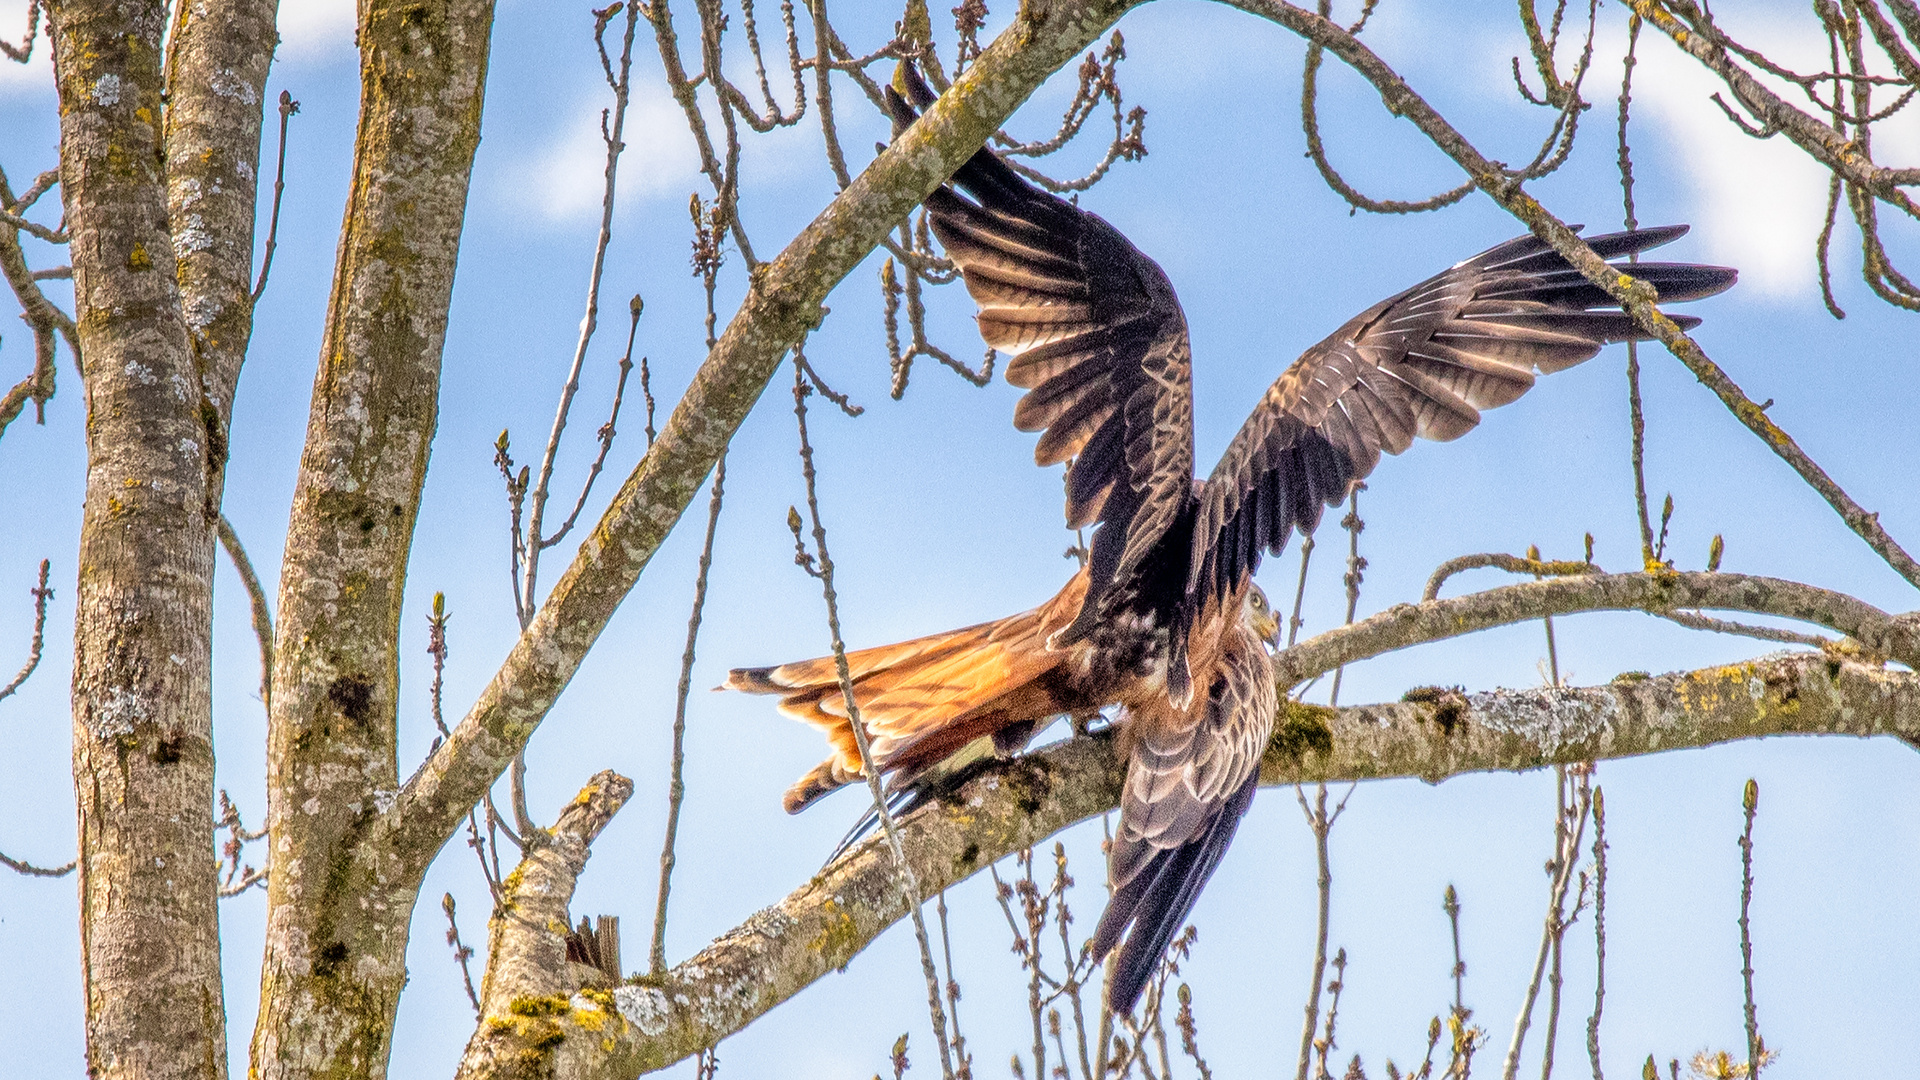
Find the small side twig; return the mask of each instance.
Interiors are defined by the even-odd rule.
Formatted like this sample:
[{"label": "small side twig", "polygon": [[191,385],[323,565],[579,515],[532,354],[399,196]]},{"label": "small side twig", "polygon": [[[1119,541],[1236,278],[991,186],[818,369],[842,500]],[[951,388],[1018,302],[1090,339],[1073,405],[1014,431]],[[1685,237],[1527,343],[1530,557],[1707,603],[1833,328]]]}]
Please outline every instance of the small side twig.
[{"label": "small side twig", "polygon": [[[261,673],[260,694],[263,705],[271,714],[271,692],[274,664],[274,635],[271,612],[263,587],[229,519],[222,512],[217,518],[216,525],[218,538],[247,590],[250,602],[252,623],[261,657]],[[436,716],[439,702],[436,696]]]},{"label": "small side twig", "polygon": [[17,691],[35,671],[42,657],[44,645],[44,632],[48,603],[54,594],[49,586],[50,560],[43,559],[40,564],[37,585],[29,592],[34,598],[35,619],[27,660],[17,675],[0,690],[0,699],[4,699]]},{"label": "small side twig", "polygon": [[55,878],[64,876],[77,868],[77,860],[52,868],[45,868],[20,860],[16,860],[0,852],[0,865],[25,876]]},{"label": "small side twig", "polygon": [[1536,577],[1559,576],[1577,576],[1600,572],[1600,568],[1589,560],[1581,562],[1538,559],[1537,550],[1524,557],[1495,553],[1484,553],[1459,556],[1441,563],[1429,578],[1422,595],[1422,602],[1437,599],[1440,589],[1450,577],[1467,570],[1481,568],[1497,568],[1514,574],[1529,574]]},{"label": "small side twig", "polygon": [[[1367,488],[1365,483],[1356,481],[1351,486],[1348,497],[1348,513],[1342,518],[1341,525],[1350,535],[1350,547],[1346,571],[1343,578],[1347,594],[1346,624],[1352,624],[1355,617],[1367,561],[1358,553],[1359,537],[1366,527],[1358,508],[1358,494]],[[1344,664],[1335,671],[1329,698],[1329,705],[1337,706],[1344,673]]]},{"label": "small side twig", "polygon": [[444,592],[435,592],[428,618],[429,628],[428,650],[433,662],[433,674],[430,687],[431,713],[437,732],[433,747],[437,749],[440,742],[451,735],[443,714],[444,670],[449,651],[446,630],[450,617],[446,610]]},{"label": "small side twig", "polygon": [[481,1004],[471,975],[470,961],[476,951],[463,943],[459,931],[456,914],[456,904],[451,892],[443,894],[442,907],[448,922],[448,928],[445,937],[462,972],[465,990],[477,1018],[481,1016]]},{"label": "small side twig", "polygon": [[279,124],[277,162],[268,233],[264,245],[260,272],[250,297],[251,302],[257,304],[265,289],[277,244],[277,232],[285,186],[285,167],[290,117],[299,113],[300,103],[292,98],[289,92],[283,90],[279,96]]}]

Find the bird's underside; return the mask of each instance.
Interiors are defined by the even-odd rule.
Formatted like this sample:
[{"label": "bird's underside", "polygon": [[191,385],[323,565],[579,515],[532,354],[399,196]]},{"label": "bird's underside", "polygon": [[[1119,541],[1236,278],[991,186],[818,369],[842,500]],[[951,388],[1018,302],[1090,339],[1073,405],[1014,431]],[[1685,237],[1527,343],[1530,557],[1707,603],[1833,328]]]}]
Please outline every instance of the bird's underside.
[{"label": "bird's underside", "polygon": [[[985,148],[924,201],[932,229],[981,308],[977,323],[988,345],[1012,355],[1006,379],[1027,390],[1015,410],[1016,428],[1039,432],[1038,464],[1068,463],[1067,525],[1096,526],[1089,563],[1050,601],[1019,616],[849,655],[854,699],[870,739],[874,767],[902,784],[985,737],[1010,754],[1053,718],[1113,706],[1128,773],[1109,863],[1110,903],[1093,937],[1095,956],[1119,949],[1108,965],[1108,1004],[1129,1011],[1227,846],[1250,800],[1278,701],[1268,651],[1278,625],[1251,577],[1265,554],[1279,554],[1295,529],[1310,532],[1382,455],[1404,452],[1416,436],[1446,442],[1477,426],[1481,411],[1517,400],[1543,375],[1589,360],[1607,343],[1643,337],[1609,298],[1534,236],[1504,242],[1360,313],[1283,371],[1204,481],[1194,477],[1190,348],[1183,313],[1164,272],[1101,218],[1029,185]],[[791,812],[863,774],[832,658],[731,672],[728,687],[782,696],[780,710],[825,729],[833,754],[787,792]],[[1709,297],[1734,283],[1732,269],[1641,261],[1620,269],[1654,285],[1664,303]],[[1634,255],[1685,234],[1676,226],[1597,236],[1587,242],[1605,259]],[[898,81],[912,104],[889,89],[898,133],[935,99],[906,64]]]}]

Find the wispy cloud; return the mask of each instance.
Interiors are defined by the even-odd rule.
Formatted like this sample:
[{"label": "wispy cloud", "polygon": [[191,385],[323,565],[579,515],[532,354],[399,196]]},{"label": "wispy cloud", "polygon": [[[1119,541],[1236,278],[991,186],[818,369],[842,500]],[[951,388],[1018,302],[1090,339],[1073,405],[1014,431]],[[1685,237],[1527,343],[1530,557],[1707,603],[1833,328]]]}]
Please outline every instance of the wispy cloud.
[{"label": "wispy cloud", "polygon": [[[512,202],[530,208],[547,221],[570,222],[596,214],[604,191],[605,146],[600,128],[605,92],[583,97],[561,113],[562,119],[522,145],[509,147],[502,178],[511,191],[504,193]],[[698,156],[684,118],[663,85],[636,81],[626,117],[624,138],[627,148],[620,162],[619,204],[671,193],[683,197],[704,182],[698,179]]]},{"label": "wispy cloud", "polygon": [[276,57],[281,60],[315,59],[353,47],[357,15],[355,0],[292,0],[279,5],[277,28],[282,39]]}]

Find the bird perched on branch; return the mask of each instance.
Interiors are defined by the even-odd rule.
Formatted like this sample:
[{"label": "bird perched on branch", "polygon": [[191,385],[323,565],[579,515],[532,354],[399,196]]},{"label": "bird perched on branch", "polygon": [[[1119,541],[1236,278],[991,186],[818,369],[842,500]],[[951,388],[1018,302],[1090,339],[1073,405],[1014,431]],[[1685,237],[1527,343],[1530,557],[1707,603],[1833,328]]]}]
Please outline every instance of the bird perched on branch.
[{"label": "bird perched on branch", "polygon": [[[1252,577],[1264,554],[1279,554],[1295,529],[1308,533],[1386,453],[1404,452],[1416,436],[1446,442],[1475,427],[1483,410],[1515,401],[1536,379],[1592,358],[1603,344],[1644,337],[1627,314],[1539,239],[1527,235],[1496,246],[1366,310],[1301,355],[1272,385],[1204,482],[1194,476],[1190,346],[1184,315],[1165,273],[1107,222],[1031,185],[984,147],[924,201],[933,231],[979,304],[978,327],[987,344],[1012,356],[1005,377],[1027,391],[1015,409],[1015,427],[1040,434],[1034,457],[1043,467],[1068,461],[1066,515],[1070,529],[1096,524],[1089,563],[1041,607],[990,623],[847,655],[854,696],[876,768],[891,776],[896,791],[980,738],[1010,755],[1059,714],[1087,717],[1110,705],[1128,767],[1109,862],[1110,901],[1092,939],[1097,958],[1119,948],[1108,967],[1107,1004],[1128,1013],[1223,855],[1252,797],[1278,705],[1270,647],[1277,643],[1278,619]],[[780,710],[825,729],[833,754],[786,792],[790,813],[864,775],[833,658],[732,671],[729,688],[781,695]],[[1653,285],[1666,303],[1712,296],[1735,282],[1733,269],[1643,261],[1622,269]],[[898,137],[936,98],[905,63],[887,95]],[[1605,259],[1631,255],[1679,238],[1685,225],[1598,236],[1588,242]]]}]

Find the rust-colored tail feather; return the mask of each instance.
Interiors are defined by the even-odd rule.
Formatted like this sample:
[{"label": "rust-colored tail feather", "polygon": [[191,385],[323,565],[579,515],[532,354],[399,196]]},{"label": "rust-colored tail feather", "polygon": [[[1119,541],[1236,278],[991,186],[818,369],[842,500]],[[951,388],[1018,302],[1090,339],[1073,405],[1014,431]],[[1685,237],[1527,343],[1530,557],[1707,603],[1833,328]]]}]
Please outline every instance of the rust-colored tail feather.
[{"label": "rust-colored tail feather", "polygon": [[[1034,722],[1065,710],[1045,678],[1067,655],[1047,649],[1047,636],[1071,620],[1084,596],[1086,577],[1083,571],[1049,602],[1035,609],[995,621],[886,646],[850,652],[846,656],[855,697],[879,769],[912,775],[978,738],[1014,724]],[[859,750],[853,735],[834,659],[829,656],[769,667],[733,669],[724,687],[752,693],[781,695],[779,711],[823,729],[832,754],[788,789],[783,803],[794,814],[822,796],[861,777]]]}]

